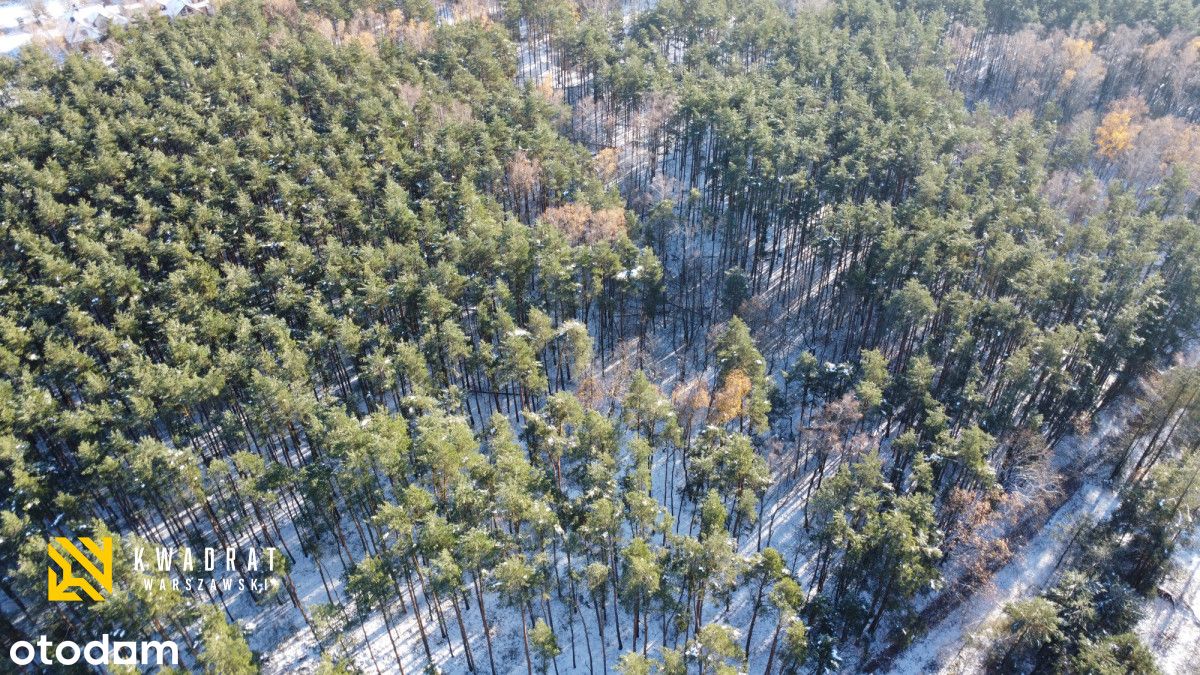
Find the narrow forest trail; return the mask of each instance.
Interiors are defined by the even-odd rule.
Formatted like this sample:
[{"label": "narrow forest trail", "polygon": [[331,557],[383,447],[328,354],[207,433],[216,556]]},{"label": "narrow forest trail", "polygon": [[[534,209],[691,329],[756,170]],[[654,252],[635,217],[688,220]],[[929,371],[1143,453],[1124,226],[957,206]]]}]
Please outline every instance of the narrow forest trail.
[{"label": "narrow forest trail", "polygon": [[889,672],[898,673],[917,673],[932,672],[955,673],[976,672],[980,670],[980,662],[989,641],[987,631],[1001,615],[1005,604],[1036,594],[1051,579],[1059,561],[1079,526],[1103,520],[1118,503],[1117,493],[1109,486],[1097,481],[1086,481],[1050,518],[1040,532],[1028,541],[1007,565],[996,574],[988,585],[969,597],[903,653],[892,663]]},{"label": "narrow forest trail", "polygon": [[[1080,476],[1074,493],[1062,502],[1046,522],[991,579],[990,583],[963,600],[882,670],[893,673],[970,673],[982,671],[982,660],[993,637],[991,631],[1008,603],[1033,596],[1049,583],[1079,527],[1103,521],[1120,503],[1118,488],[1099,476],[1108,476],[1106,471],[1095,472],[1099,448],[1120,434],[1133,411],[1131,403],[1121,401],[1100,416],[1097,426],[1087,436],[1066,438],[1055,451],[1063,474],[1087,470],[1071,466],[1091,467],[1092,473]],[[1188,546],[1186,540],[1173,556],[1177,569],[1166,583],[1177,601],[1172,603],[1160,597],[1146,603],[1147,616],[1136,630],[1166,664],[1191,658],[1200,635],[1200,616],[1188,612],[1200,602],[1200,541]],[[1191,365],[1200,361],[1200,345],[1193,342],[1185,348],[1176,362]],[[1197,672],[1183,668],[1173,671],[1167,672]],[[1179,599],[1190,597],[1190,607]]]},{"label": "narrow forest trail", "polygon": [[1158,587],[1160,592],[1145,606],[1145,614],[1135,631],[1156,656],[1161,670],[1171,674],[1200,673],[1200,665],[1195,662],[1197,648],[1200,644],[1200,527],[1193,530],[1190,541],[1186,541],[1174,552],[1171,562],[1172,569]]}]

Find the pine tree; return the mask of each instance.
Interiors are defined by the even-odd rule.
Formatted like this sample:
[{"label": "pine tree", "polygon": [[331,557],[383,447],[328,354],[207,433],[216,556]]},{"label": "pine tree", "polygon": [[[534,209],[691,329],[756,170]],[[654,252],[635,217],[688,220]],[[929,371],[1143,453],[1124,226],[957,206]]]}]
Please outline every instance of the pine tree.
[{"label": "pine tree", "polygon": [[[535,571],[520,555],[511,555],[499,563],[494,570],[494,575],[500,596],[506,605],[519,611],[521,618],[522,639],[528,672],[532,674],[533,668],[529,645],[530,639],[526,607],[532,598],[535,581]],[[544,637],[545,630],[539,636]]]},{"label": "pine tree", "polygon": [[[715,390],[720,391],[725,389],[730,378],[744,377],[749,380],[748,400],[743,404],[741,409],[757,431],[765,430],[770,406],[769,402],[770,386],[766,377],[766,363],[751,339],[747,325],[737,317],[733,317],[715,345],[715,354],[717,361],[717,374]],[[741,402],[741,397],[736,397],[737,402]]]},{"label": "pine tree", "polygon": [[747,581],[753,582],[757,581],[750,621],[746,630],[746,639],[744,647],[745,654],[750,655],[752,651],[754,629],[763,600],[764,592],[768,584],[773,584],[784,578],[785,570],[785,563],[781,555],[774,548],[768,547],[760,552],[752,563],[746,575]]},{"label": "pine tree", "polygon": [[533,645],[538,656],[539,666],[539,672],[544,675],[548,672],[550,665],[562,651],[552,630],[545,621],[539,618],[535,622],[529,638]]},{"label": "pine tree", "polygon": [[784,577],[777,582],[770,592],[769,599],[777,615],[776,626],[771,641],[768,659],[764,672],[768,674],[772,672],[772,666],[775,661],[780,638],[784,638],[784,655],[782,660],[793,668],[798,667],[803,659],[797,659],[796,649],[797,641],[792,633],[805,633],[804,624],[797,618],[804,605],[804,594],[798,583],[789,577]]},{"label": "pine tree", "polygon": [[640,632],[643,638],[643,654],[645,654],[649,640],[648,629],[649,601],[659,589],[661,581],[661,572],[655,554],[644,540],[635,537],[621,552],[621,595],[625,603],[629,606],[632,620],[632,648],[636,651]]},{"label": "pine tree", "polygon": [[221,611],[215,608],[209,608],[203,612],[203,623],[201,633],[202,650],[196,660],[206,673],[240,675],[253,675],[259,670],[254,661],[253,655],[240,630],[236,625],[227,623]]}]

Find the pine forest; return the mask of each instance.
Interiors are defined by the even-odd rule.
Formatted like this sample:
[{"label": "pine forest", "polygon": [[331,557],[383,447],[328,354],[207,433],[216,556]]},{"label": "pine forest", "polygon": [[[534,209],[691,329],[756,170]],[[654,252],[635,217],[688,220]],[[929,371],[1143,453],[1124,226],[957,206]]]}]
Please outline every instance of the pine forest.
[{"label": "pine forest", "polygon": [[[119,23],[80,45],[37,39],[0,63],[0,672],[666,675],[844,673],[1194,674],[1200,654],[1200,6],[1193,0],[223,0],[208,12]],[[18,645],[100,637],[174,642],[175,663],[98,666],[22,659]],[[55,601],[55,541],[111,541],[110,589],[77,602]],[[96,559],[74,563],[75,577],[104,571]]]}]

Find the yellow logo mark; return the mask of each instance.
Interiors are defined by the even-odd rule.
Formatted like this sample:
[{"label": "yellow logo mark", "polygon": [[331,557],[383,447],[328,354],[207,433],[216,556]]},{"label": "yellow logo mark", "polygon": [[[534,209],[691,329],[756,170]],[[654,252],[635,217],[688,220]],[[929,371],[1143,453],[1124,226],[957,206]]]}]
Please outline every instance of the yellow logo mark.
[{"label": "yellow logo mark", "polygon": [[[82,601],[79,593],[71,589],[78,588],[94,601],[103,602],[104,598],[91,581],[97,582],[106,592],[112,593],[112,540],[108,537],[102,538],[99,545],[89,537],[82,537],[78,539],[92,555],[94,562],[69,539],[61,537],[55,537],[52,543],[48,544],[48,551],[52,564],[48,570],[48,600],[53,601]],[[92,579],[75,575],[73,563],[77,563]],[[66,557],[55,548],[55,542],[66,553]],[[62,576],[60,581],[56,566],[61,572]]]}]

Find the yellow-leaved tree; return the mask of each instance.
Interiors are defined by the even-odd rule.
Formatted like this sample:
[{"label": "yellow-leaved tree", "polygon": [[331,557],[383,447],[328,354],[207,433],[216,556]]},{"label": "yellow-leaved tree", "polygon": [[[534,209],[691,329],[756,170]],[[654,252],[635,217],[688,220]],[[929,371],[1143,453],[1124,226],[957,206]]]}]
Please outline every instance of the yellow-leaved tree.
[{"label": "yellow-leaved tree", "polygon": [[1097,151],[1100,155],[1110,160],[1116,158],[1130,149],[1141,128],[1137,121],[1146,110],[1145,104],[1138,98],[1127,98],[1114,103],[1109,112],[1105,114],[1095,132]]},{"label": "yellow-leaved tree", "polygon": [[1094,44],[1091,40],[1067,37],[1063,44],[1066,54],[1067,65],[1064,71],[1063,84],[1070,84],[1084,65],[1093,52]]},{"label": "yellow-leaved tree", "polygon": [[729,372],[722,387],[718,389],[713,399],[710,411],[711,420],[718,424],[724,424],[741,417],[744,413],[744,402],[752,387],[751,379],[740,369],[736,369]]}]

